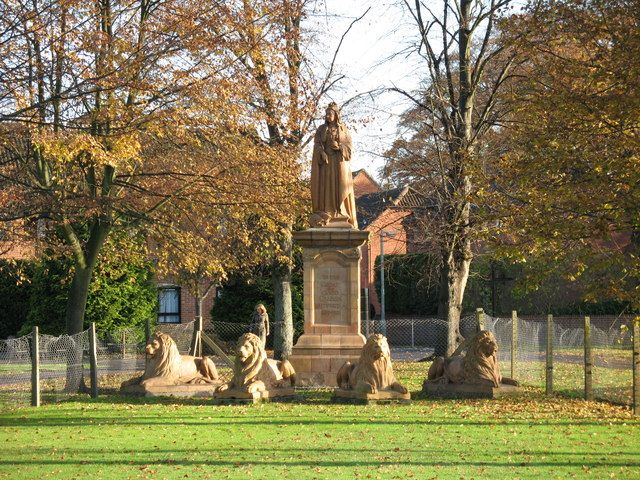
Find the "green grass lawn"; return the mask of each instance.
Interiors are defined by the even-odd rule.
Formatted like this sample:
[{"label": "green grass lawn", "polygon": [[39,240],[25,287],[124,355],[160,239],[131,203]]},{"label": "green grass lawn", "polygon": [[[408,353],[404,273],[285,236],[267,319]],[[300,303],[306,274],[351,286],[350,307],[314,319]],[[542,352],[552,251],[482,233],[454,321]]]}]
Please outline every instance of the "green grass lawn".
[{"label": "green grass lawn", "polygon": [[[39,408],[0,406],[0,478],[22,479],[113,478],[296,479],[457,479],[640,478],[640,421],[631,417],[630,409],[603,403],[544,396],[532,388],[522,399],[506,400],[436,401],[418,398],[410,405],[348,406],[329,404],[330,392],[306,391],[302,403],[238,406],[215,406],[206,400],[138,399],[109,394],[94,401],[86,397]],[[397,375],[414,393],[419,390],[426,364],[396,363]]]}]

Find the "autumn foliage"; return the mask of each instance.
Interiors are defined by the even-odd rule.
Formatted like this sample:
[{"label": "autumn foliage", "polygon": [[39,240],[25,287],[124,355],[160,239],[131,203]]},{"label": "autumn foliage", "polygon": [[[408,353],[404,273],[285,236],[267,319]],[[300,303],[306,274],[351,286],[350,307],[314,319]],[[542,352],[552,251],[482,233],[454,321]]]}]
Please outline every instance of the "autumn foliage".
[{"label": "autumn foliage", "polygon": [[[273,247],[266,234],[288,219],[299,195],[297,151],[282,143],[265,142],[269,135],[262,122],[266,114],[256,103],[256,85],[248,81],[244,64],[253,60],[258,39],[275,48],[287,43],[278,24],[282,14],[280,2],[260,5],[254,26],[261,25],[260,39],[242,35],[234,19],[244,11],[245,2],[214,2],[198,0],[54,0],[35,2],[12,0],[0,5],[0,221],[9,229],[28,234],[28,225],[38,225],[40,243],[51,241],[63,254],[73,258],[73,278],[67,309],[67,328],[71,334],[81,329],[91,275],[105,241],[114,229],[146,228],[157,259],[167,272],[185,271],[220,279],[228,269],[258,261]],[[284,90],[277,84],[270,96],[275,103]]]},{"label": "autumn foliage", "polygon": [[588,300],[611,298],[629,302],[636,308],[640,305],[638,292],[640,264],[638,245],[640,210],[640,117],[640,71],[637,60],[640,55],[640,28],[637,2],[599,0],[584,2],[548,2],[534,14],[520,16],[511,26],[513,36],[526,29],[532,33],[518,40],[524,62],[519,73],[521,77],[508,100],[513,109],[509,127],[504,130],[504,150],[496,165],[493,192],[501,227],[494,232],[508,243],[501,246],[512,259],[523,261],[544,258],[545,271],[558,271],[571,281],[584,281]]}]

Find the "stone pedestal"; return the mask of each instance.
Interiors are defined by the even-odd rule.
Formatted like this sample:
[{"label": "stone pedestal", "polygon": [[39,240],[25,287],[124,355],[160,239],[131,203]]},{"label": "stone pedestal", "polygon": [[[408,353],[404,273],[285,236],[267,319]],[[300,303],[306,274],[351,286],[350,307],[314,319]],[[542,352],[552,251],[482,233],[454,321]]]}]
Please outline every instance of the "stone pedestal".
[{"label": "stone pedestal", "polygon": [[139,384],[121,387],[121,394],[150,397],[180,397],[184,398],[201,397],[213,397],[216,389],[222,382],[218,382],[214,384],[194,384],[143,386]]},{"label": "stone pedestal", "polygon": [[304,333],[298,340],[289,359],[296,371],[297,383],[302,386],[313,385],[336,386],[336,374],[345,361],[354,361],[358,359],[366,339],[360,332],[360,247],[368,238],[370,233],[348,228],[330,228],[325,227],[310,229],[292,234],[295,242],[303,247],[304,271]]},{"label": "stone pedestal", "polygon": [[492,399],[522,395],[523,389],[517,386],[502,384],[498,387],[494,387],[490,385],[464,384],[443,383],[424,381],[422,392],[427,396],[433,398],[449,398],[453,399],[472,398],[479,398]]}]

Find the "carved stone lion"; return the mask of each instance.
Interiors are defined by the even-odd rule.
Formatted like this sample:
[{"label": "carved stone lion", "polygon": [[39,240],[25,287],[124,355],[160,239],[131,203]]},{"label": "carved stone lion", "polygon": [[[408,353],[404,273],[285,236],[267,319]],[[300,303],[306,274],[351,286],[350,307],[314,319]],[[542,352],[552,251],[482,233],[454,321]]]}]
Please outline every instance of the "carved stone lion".
[{"label": "carved stone lion", "polygon": [[408,393],[407,389],[397,381],[393,372],[389,346],[386,337],[380,334],[373,334],[368,339],[362,350],[359,360],[355,363],[347,362],[341,367],[337,374],[337,383],[339,388],[345,390],[353,390],[363,393],[376,393],[383,390],[389,390],[404,394]]},{"label": "carved stone lion", "polygon": [[168,334],[157,332],[152,338],[145,348],[146,358],[145,370],[142,376],[123,382],[122,387],[140,384],[142,387],[180,385],[185,384],[207,384],[216,383],[218,375],[214,362],[208,357],[198,357],[181,355],[173,339]]},{"label": "carved stone lion", "polygon": [[287,380],[292,387],[295,383],[295,372],[292,366],[287,360],[279,361],[268,359],[265,350],[259,337],[251,333],[245,333],[238,341],[236,348],[236,356],[231,381],[218,387],[217,392],[223,392],[229,390],[238,390],[245,393],[260,393],[275,388],[284,387]]},{"label": "carved stone lion", "polygon": [[460,383],[492,386],[497,388],[501,384],[518,385],[517,381],[501,376],[497,359],[497,352],[498,346],[494,335],[489,331],[483,330],[476,334],[466,345],[466,355],[456,355],[449,358],[437,357],[429,369],[426,382],[449,383]]}]

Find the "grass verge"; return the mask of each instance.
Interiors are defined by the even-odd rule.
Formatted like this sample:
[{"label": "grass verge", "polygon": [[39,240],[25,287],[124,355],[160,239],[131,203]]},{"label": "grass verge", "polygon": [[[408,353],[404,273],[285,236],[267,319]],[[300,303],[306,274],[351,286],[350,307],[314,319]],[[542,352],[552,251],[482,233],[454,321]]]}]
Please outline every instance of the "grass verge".
[{"label": "grass verge", "polygon": [[94,401],[85,397],[38,408],[3,406],[0,415],[0,478],[23,479],[66,478],[123,479],[153,478],[256,479],[437,479],[640,478],[640,422],[631,418],[630,409],[599,402],[544,396],[532,388],[520,399],[435,401],[417,396],[425,364],[397,364],[397,377],[408,385],[416,400],[410,405],[351,406],[330,404],[329,391],[305,391],[303,403],[238,406],[216,406],[205,400],[147,399],[105,395]]}]

